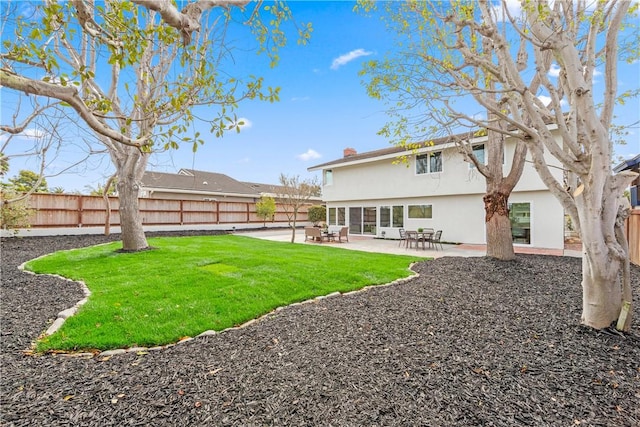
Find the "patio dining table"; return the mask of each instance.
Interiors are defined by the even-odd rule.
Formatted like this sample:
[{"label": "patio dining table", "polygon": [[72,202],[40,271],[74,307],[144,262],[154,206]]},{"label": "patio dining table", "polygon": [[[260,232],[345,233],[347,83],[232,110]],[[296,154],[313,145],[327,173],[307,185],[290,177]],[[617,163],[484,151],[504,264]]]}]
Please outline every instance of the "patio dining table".
[{"label": "patio dining table", "polygon": [[323,241],[325,239],[330,242],[335,240],[336,233],[335,232],[327,231],[322,231],[321,233]]},{"label": "patio dining table", "polygon": [[431,247],[431,242],[430,240],[435,233],[432,229],[421,231],[407,231],[407,245],[411,246],[411,242],[415,241],[416,249],[419,249],[419,243],[422,243],[422,249],[425,250],[426,248],[425,242],[429,242],[429,247]]}]

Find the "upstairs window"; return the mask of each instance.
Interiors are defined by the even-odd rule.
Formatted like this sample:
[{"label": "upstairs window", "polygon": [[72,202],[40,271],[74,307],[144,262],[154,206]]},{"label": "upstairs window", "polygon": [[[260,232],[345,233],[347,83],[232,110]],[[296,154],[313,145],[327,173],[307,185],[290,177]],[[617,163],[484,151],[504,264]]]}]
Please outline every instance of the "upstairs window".
[{"label": "upstairs window", "polygon": [[329,185],[333,185],[333,174],[332,170],[324,170],[323,179],[323,185],[327,186]]},{"label": "upstairs window", "polygon": [[435,153],[430,153],[430,172],[433,173],[438,172],[442,172],[442,153],[440,152],[433,152]]},{"label": "upstairs window", "polygon": [[416,174],[424,174],[428,173],[428,154],[422,154],[416,156]]},{"label": "upstairs window", "polygon": [[442,152],[434,152],[432,153],[421,154],[416,156],[416,174],[424,174],[431,173],[442,172]]},{"label": "upstairs window", "polygon": [[[480,145],[475,145],[471,148],[473,148],[473,154],[477,160],[480,164],[485,164],[485,148],[484,144],[478,144]],[[470,162],[470,168],[475,168],[475,164],[472,162]]]}]

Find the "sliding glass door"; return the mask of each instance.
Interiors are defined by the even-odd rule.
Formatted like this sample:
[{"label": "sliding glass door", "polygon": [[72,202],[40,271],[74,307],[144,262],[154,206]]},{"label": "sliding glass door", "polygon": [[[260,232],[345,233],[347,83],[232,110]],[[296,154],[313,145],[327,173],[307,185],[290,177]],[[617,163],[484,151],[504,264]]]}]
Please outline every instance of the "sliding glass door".
[{"label": "sliding glass door", "polygon": [[377,207],[349,207],[349,232],[352,234],[368,234],[375,235],[377,230]]},{"label": "sliding glass door", "polygon": [[362,207],[349,207],[349,232],[352,234],[362,234]]}]

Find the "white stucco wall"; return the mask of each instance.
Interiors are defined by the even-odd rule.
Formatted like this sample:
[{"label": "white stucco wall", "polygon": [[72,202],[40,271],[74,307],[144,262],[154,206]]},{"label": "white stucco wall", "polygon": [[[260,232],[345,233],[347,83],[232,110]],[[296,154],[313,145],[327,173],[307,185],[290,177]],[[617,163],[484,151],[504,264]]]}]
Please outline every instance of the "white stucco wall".
[{"label": "white stucco wall", "polygon": [[[404,205],[404,229],[431,228],[443,230],[442,240],[452,242],[485,244],[484,205],[482,200],[486,187],[485,179],[463,159],[454,146],[445,148],[436,146],[428,150],[442,152],[442,172],[423,174],[415,174],[415,157],[411,157],[406,164],[394,164],[395,157],[380,159],[370,159],[344,163],[326,167],[332,170],[332,185],[323,185],[323,199],[329,207],[343,207],[347,208],[356,206],[375,207],[379,210],[380,206]],[[564,248],[564,213],[560,204],[547,189],[533,167],[528,155],[528,160],[520,180],[509,199],[511,203],[531,203],[531,246],[543,248]],[[407,204],[430,204],[433,208],[433,219],[408,219]],[[515,144],[507,143],[504,170],[508,173]],[[397,228],[380,228],[378,223],[376,233],[379,237],[384,230],[387,237],[398,237]],[[555,168],[551,171],[560,181],[562,176],[561,168]],[[548,158],[549,164],[556,164],[553,158]]]},{"label": "white stucco wall", "polygon": [[[420,227],[443,231],[442,237],[443,241],[459,243],[485,244],[486,240],[484,216],[485,215],[482,194],[472,195],[440,196],[433,197],[405,198],[390,200],[377,199],[344,201],[327,203],[327,207],[346,207],[346,223],[349,224],[349,207],[376,207],[378,214],[378,226],[375,234],[381,238],[383,230],[387,238],[399,238],[398,228],[379,227],[379,214],[381,206],[404,206],[404,228],[408,230],[415,230]],[[564,217],[561,205],[546,191],[512,193],[510,203],[530,203],[531,217],[531,244],[526,246],[543,248],[562,249],[564,245]],[[431,219],[409,219],[407,205],[431,204],[433,213]]]}]

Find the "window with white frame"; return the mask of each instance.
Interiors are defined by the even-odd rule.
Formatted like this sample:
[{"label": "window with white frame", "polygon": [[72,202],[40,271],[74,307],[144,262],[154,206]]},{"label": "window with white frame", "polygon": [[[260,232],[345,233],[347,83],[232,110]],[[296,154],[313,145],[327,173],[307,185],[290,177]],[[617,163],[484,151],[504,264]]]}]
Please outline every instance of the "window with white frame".
[{"label": "window with white frame", "polygon": [[337,210],[337,225],[342,225],[342,226],[346,225],[346,208],[342,207],[339,207]]},{"label": "window with white frame", "polygon": [[381,206],[380,209],[380,227],[391,227],[391,210],[390,206]]},{"label": "window with white frame", "polygon": [[430,153],[430,171],[431,173],[442,172],[442,153],[440,152],[432,152],[434,153]]},{"label": "window with white frame", "polygon": [[404,227],[404,206],[393,206],[392,209],[392,226],[397,228],[401,228]]},{"label": "window with white frame", "polygon": [[330,207],[328,210],[328,220],[327,224],[332,225],[340,225],[345,226],[345,207]]},{"label": "window with white frame", "polygon": [[326,170],[324,170],[323,179],[323,185],[329,186],[327,185],[333,185],[333,174],[332,170],[328,169]]},{"label": "window with white frame", "polygon": [[[473,145],[472,150],[473,154],[477,160],[479,164],[485,164],[485,145],[483,144]],[[470,168],[475,168],[475,164],[472,162],[470,162]]]},{"label": "window with white frame", "polygon": [[416,174],[424,174],[428,173],[428,154],[422,154],[416,156]]},{"label": "window with white frame", "polygon": [[413,219],[432,219],[432,205],[408,205],[408,218]]},{"label": "window with white frame", "polygon": [[431,173],[442,172],[442,152],[434,152],[430,153],[421,154],[416,156],[416,174],[424,174]]},{"label": "window with white frame", "polygon": [[326,222],[330,225],[336,225],[336,209],[335,207],[332,207],[328,208],[328,222]]},{"label": "window with white frame", "polygon": [[404,206],[380,206],[380,227],[390,227],[399,228],[403,227],[404,217]]}]

